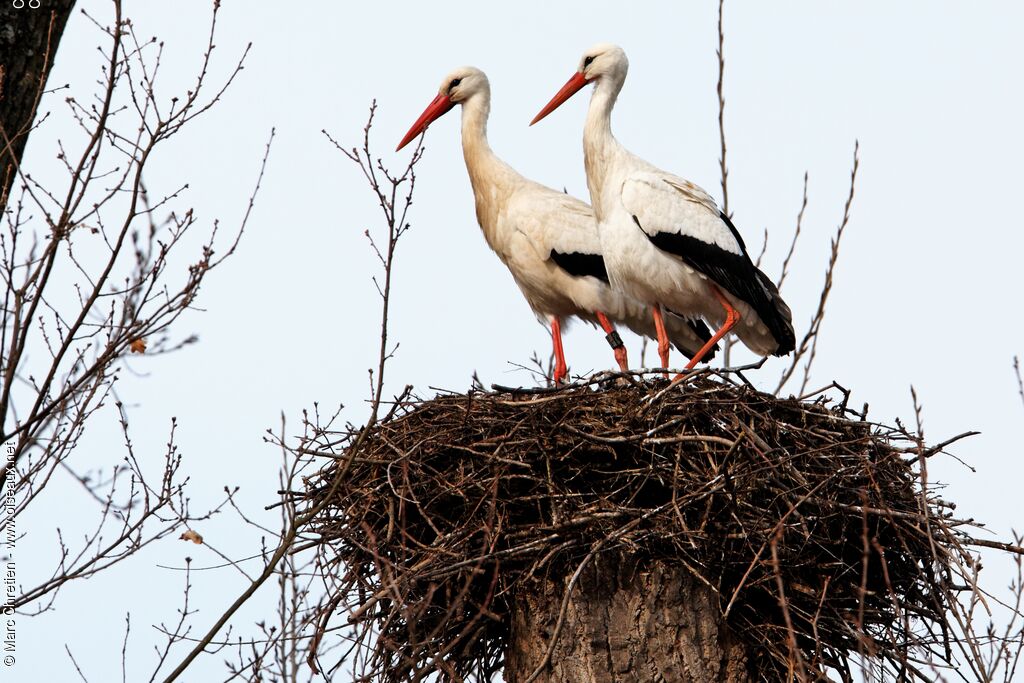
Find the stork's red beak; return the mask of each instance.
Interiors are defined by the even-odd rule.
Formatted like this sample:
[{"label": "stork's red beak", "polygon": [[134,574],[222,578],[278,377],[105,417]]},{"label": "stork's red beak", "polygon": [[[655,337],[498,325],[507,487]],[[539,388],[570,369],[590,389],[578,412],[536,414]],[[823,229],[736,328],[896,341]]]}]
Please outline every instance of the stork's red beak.
[{"label": "stork's red beak", "polygon": [[531,126],[545,117],[566,101],[573,95],[587,85],[588,81],[581,72],[576,72],[568,81],[530,123]]},{"label": "stork's red beak", "polygon": [[434,121],[452,109],[456,105],[445,95],[439,94],[427,107],[409,130],[396,149],[396,152],[400,150],[421,133]]}]

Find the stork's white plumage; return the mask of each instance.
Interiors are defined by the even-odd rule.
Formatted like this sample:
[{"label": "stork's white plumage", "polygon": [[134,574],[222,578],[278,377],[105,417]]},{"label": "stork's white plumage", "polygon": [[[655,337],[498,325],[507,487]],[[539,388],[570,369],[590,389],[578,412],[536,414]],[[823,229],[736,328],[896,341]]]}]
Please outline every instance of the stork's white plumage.
[{"label": "stork's white plumage", "polygon": [[[630,297],[613,290],[609,285],[593,213],[586,203],[525,178],[493,154],[487,142],[486,125],[490,108],[490,84],[484,72],[472,67],[462,67],[445,76],[438,94],[398,145],[399,150],[455,105],[462,104],[462,141],[465,160],[475,197],[477,218],[488,244],[510,271],[534,313],[551,325],[556,363],[554,381],[561,382],[567,372],[561,340],[561,326],[569,315],[603,326],[621,369],[628,369],[627,354],[610,320],[614,320],[645,336],[657,336],[649,309]],[[704,347],[712,335],[702,320],[692,322],[676,315],[666,317],[667,337],[688,356]]]},{"label": "stork's white plumage", "polygon": [[[600,44],[586,51],[575,74],[535,118],[536,123],[589,83],[595,83],[584,130],[584,147],[587,178],[611,285],[653,307],[656,318],[662,306],[685,315],[703,316],[720,327],[710,342],[714,343],[731,330],[751,349],[761,355],[783,355],[793,350],[795,342],[790,311],[773,283],[751,262],[740,234],[705,191],[684,179],[662,171],[626,150],[611,133],[610,114],[627,74],[628,64],[624,51],[616,45]],[[659,336],[659,349],[663,366],[668,366],[668,344]],[[688,370],[706,356],[699,351],[686,366]]]}]

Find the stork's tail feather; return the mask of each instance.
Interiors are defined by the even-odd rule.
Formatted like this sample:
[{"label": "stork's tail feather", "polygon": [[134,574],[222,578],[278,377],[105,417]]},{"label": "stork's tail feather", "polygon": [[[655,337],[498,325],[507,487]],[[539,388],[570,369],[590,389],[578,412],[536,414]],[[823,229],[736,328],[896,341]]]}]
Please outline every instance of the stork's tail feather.
[{"label": "stork's tail feather", "polygon": [[795,346],[795,334],[792,322],[792,311],[782,298],[777,286],[761,271],[757,270],[757,276],[767,293],[771,305],[770,309],[757,311],[779,346],[771,355],[782,356],[794,351]]},{"label": "stork's tail feather", "polygon": [[[687,359],[691,359],[700,349],[704,344],[712,338],[713,334],[702,319],[693,320],[666,309],[669,316],[666,321],[670,338],[673,344]],[[693,342],[688,334],[677,332],[679,326],[684,325],[700,340],[700,344],[694,348],[690,348]],[[717,342],[705,355],[702,360],[709,361],[714,358],[719,349]]]}]

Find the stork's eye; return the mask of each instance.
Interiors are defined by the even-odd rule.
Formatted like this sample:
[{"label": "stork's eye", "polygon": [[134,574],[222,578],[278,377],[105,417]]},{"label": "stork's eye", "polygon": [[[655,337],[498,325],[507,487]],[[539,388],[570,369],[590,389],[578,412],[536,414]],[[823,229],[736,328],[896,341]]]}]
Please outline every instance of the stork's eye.
[{"label": "stork's eye", "polygon": [[587,56],[584,61],[584,67],[586,67],[590,65],[593,61],[594,60],[594,56]]},{"label": "stork's eye", "polygon": [[458,78],[452,80],[449,85],[449,91],[454,88],[458,86],[461,82],[462,78]]}]

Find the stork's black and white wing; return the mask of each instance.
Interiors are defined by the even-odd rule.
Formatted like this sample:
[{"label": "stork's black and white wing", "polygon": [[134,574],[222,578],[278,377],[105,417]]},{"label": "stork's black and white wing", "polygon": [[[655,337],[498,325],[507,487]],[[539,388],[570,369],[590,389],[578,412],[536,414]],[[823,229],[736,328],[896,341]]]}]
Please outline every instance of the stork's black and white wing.
[{"label": "stork's black and white wing", "polygon": [[675,257],[725,291],[748,305],[768,329],[777,343],[776,355],[782,355],[793,350],[795,343],[790,311],[772,282],[751,261],[742,238],[728,217],[720,211],[710,196],[696,185],[677,177],[651,172],[634,172],[623,182],[621,201],[636,225],[653,245],[663,252]]}]

